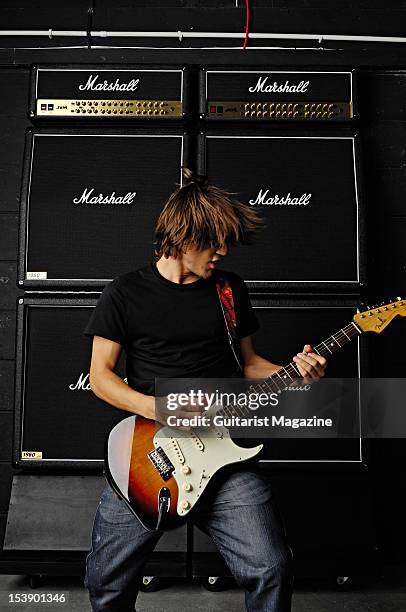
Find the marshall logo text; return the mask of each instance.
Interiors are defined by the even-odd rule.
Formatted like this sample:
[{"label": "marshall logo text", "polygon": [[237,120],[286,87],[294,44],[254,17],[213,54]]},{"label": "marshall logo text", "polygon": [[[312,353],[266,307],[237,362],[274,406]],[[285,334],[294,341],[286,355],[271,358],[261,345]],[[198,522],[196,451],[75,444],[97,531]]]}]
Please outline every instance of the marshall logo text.
[{"label": "marshall logo text", "polygon": [[301,81],[297,84],[290,84],[289,80],[286,80],[283,84],[276,81],[272,83],[267,84],[268,76],[260,76],[255,86],[248,88],[250,93],[255,93],[259,92],[264,93],[306,93],[309,81]]},{"label": "marshall logo text", "polygon": [[273,196],[267,197],[270,189],[263,190],[261,189],[258,194],[255,200],[249,200],[249,204],[253,206],[256,205],[291,205],[306,206],[310,201],[312,194],[303,193],[300,197],[291,197],[290,191],[286,196],[282,196],[275,194]]},{"label": "marshall logo text", "polygon": [[138,87],[139,79],[133,79],[126,83],[120,83],[120,81],[117,77],[114,82],[108,82],[106,79],[102,82],[96,82],[99,78],[98,74],[95,75],[91,74],[87,80],[86,84],[79,84],[78,88],[81,91],[135,91]]},{"label": "marshall logo text", "polygon": [[[77,390],[82,391],[90,391],[91,389],[90,383],[89,380],[89,372],[85,375],[82,371],[77,381],[76,382],[69,385],[69,389],[73,391]],[[123,381],[127,384],[128,384],[128,379],[124,377]]]},{"label": "marshall logo text", "polygon": [[128,192],[123,196],[116,196],[115,191],[114,191],[109,195],[105,196],[105,195],[101,193],[98,195],[92,196],[94,188],[89,189],[85,188],[82,194],[79,198],[73,198],[73,203],[76,204],[132,204],[134,200],[135,196],[137,192]]}]

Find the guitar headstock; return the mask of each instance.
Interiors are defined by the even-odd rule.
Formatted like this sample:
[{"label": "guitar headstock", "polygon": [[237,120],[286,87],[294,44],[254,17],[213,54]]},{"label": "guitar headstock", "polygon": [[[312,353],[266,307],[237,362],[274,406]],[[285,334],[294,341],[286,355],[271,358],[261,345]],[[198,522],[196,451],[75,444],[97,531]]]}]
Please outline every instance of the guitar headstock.
[{"label": "guitar headstock", "polygon": [[353,320],[356,325],[364,332],[370,332],[381,333],[396,316],[406,316],[406,301],[399,298],[397,300],[385,304],[383,303],[372,308],[354,315]]}]

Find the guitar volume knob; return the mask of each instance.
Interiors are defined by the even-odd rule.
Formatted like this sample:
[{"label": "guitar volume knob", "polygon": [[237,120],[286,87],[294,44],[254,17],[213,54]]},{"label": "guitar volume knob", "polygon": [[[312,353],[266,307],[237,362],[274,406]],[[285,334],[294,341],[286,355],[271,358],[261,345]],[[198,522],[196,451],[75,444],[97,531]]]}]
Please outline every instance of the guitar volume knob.
[{"label": "guitar volume knob", "polygon": [[189,466],[185,465],[182,468],[182,473],[186,475],[189,474],[190,474],[191,470]]},{"label": "guitar volume knob", "polygon": [[181,505],[183,510],[186,510],[190,508],[190,503],[188,501],[184,500]]},{"label": "guitar volume knob", "polygon": [[189,492],[191,491],[193,487],[192,487],[191,483],[187,482],[184,482],[182,486],[183,490]]}]

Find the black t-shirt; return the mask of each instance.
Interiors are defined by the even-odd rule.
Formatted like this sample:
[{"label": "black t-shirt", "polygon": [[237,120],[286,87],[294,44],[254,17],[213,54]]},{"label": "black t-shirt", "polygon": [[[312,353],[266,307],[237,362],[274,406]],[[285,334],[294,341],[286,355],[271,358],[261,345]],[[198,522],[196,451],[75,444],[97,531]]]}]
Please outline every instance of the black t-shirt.
[{"label": "black t-shirt", "polygon": [[[215,378],[235,375],[237,366],[227,338],[226,328],[215,284],[219,271],[215,271],[210,279],[199,279],[193,283],[177,284],[164,278],[153,263],[144,268],[118,276],[105,287],[83,333],[88,336],[98,335],[121,344],[126,352],[126,374],[129,386],[143,393],[154,395],[155,378]],[[255,332],[259,325],[251,305],[246,287],[242,279],[234,273],[221,271],[221,275],[228,279],[232,287],[237,324],[237,337],[242,338]]]}]

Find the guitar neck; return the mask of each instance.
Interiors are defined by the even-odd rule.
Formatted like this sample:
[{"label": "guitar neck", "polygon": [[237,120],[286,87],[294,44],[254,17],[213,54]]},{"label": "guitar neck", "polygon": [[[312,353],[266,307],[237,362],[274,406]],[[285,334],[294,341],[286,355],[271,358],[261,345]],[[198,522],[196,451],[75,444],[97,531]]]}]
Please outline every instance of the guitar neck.
[{"label": "guitar neck", "polygon": [[[359,336],[362,332],[353,321],[350,324],[331,335],[313,348],[313,352],[327,358],[335,352],[339,350],[355,338]],[[291,362],[266,379],[264,383],[274,391],[277,392],[287,387],[292,381],[302,377],[295,363]]]},{"label": "guitar neck", "polygon": [[[251,385],[252,390],[259,393],[264,392],[273,392],[278,393],[284,390],[293,382],[302,377],[295,363],[291,362],[283,367],[260,383]],[[324,357],[328,357],[362,334],[362,330],[352,321],[350,324],[331,335],[313,348],[313,352]],[[220,412],[230,416],[237,410],[240,415],[243,413],[249,416],[250,410],[245,407],[238,407],[230,404],[223,407]]]}]

